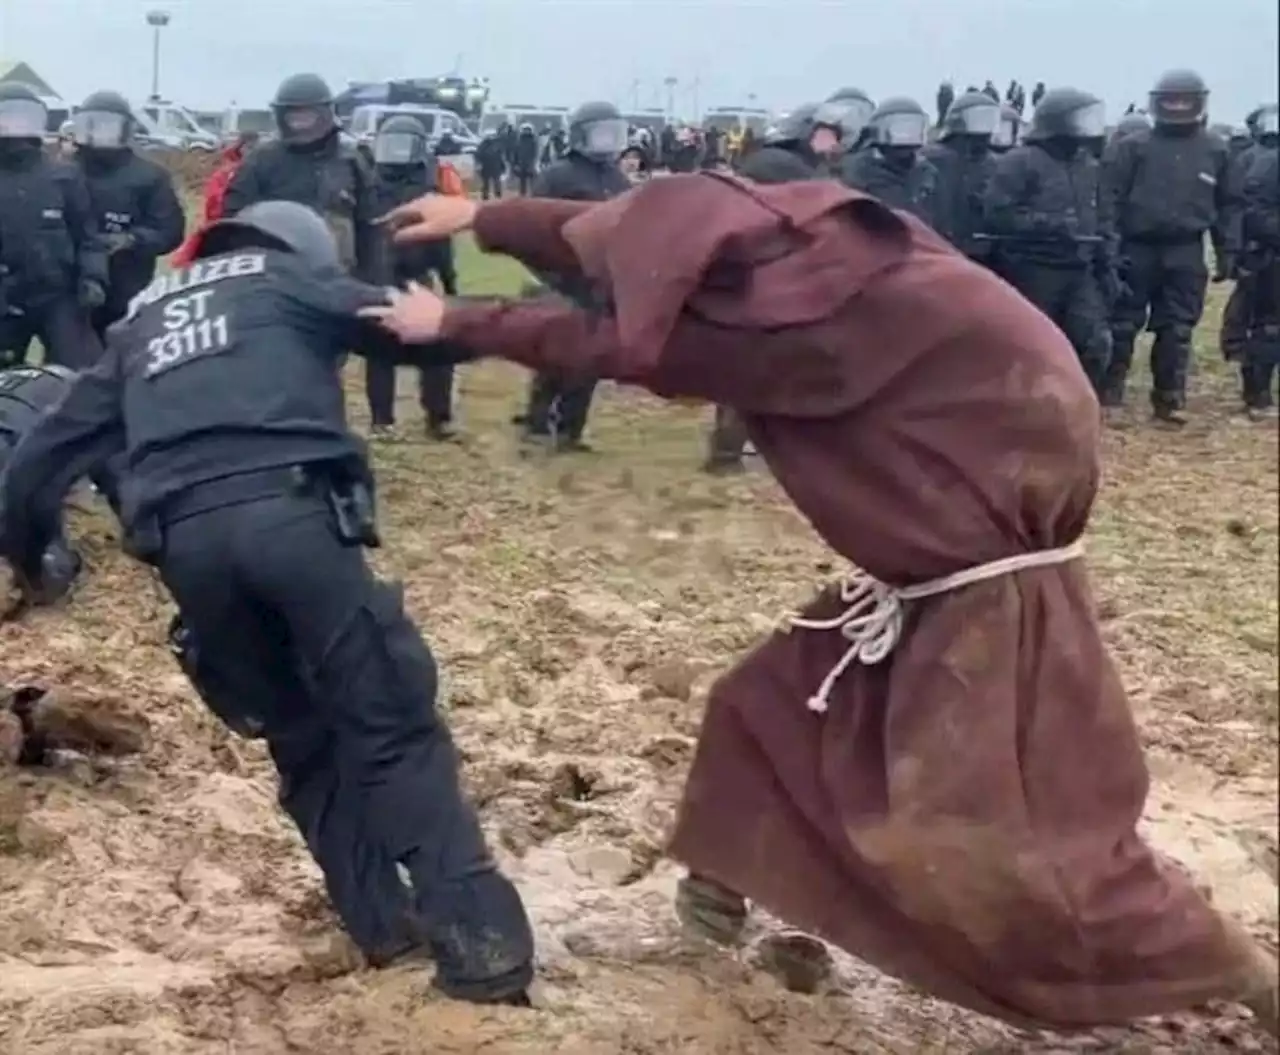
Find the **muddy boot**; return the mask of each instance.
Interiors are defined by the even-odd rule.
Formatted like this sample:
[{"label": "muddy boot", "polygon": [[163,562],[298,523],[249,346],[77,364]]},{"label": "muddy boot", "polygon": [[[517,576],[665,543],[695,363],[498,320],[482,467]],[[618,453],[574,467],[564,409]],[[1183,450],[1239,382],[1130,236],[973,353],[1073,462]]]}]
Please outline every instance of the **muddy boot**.
[{"label": "muddy boot", "polygon": [[1152,418],[1157,424],[1170,428],[1183,428],[1187,423],[1187,417],[1176,401],[1159,393],[1153,393],[1152,402]]},{"label": "muddy boot", "polygon": [[458,441],[458,434],[449,421],[427,421],[425,429],[427,438],[435,442],[450,443]]},{"label": "muddy boot", "polygon": [[594,448],[580,437],[562,436],[557,438],[554,449],[559,453],[584,454],[594,453]]},{"label": "muddy boot", "polygon": [[748,911],[745,899],[713,881],[690,874],[682,878],[678,885],[675,904],[678,919],[688,935],[724,946],[740,945],[747,919]]},{"label": "muddy boot", "polygon": [[400,438],[395,425],[389,424],[379,424],[371,426],[370,435],[371,440],[378,443],[394,443],[399,442]]}]

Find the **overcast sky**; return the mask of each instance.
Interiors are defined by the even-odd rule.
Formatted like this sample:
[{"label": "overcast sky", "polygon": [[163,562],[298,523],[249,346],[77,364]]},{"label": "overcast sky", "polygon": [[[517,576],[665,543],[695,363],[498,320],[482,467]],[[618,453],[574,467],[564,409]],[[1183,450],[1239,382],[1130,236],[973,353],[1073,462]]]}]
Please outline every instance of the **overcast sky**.
[{"label": "overcast sky", "polygon": [[27,61],[65,97],[75,101],[91,90],[111,86],[139,100],[150,90],[151,40],[145,13],[159,6],[173,17],[162,38],[161,93],[190,106],[263,105],[282,76],[303,70],[321,73],[338,89],[349,80],[459,72],[491,78],[495,101],[569,105],[593,96],[651,107],[665,102],[664,76],[679,77],[678,106],[746,105],[753,94],[763,106],[788,107],[851,83],[874,95],[913,94],[930,107],[939,78],[951,77],[959,88],[993,77],[1002,90],[1010,78],[1078,86],[1101,94],[1113,109],[1143,98],[1151,80],[1167,67],[1191,65],[1211,84],[1213,118],[1238,123],[1254,104],[1277,98],[1278,15],[1274,0],[397,0],[0,0],[0,58]]}]

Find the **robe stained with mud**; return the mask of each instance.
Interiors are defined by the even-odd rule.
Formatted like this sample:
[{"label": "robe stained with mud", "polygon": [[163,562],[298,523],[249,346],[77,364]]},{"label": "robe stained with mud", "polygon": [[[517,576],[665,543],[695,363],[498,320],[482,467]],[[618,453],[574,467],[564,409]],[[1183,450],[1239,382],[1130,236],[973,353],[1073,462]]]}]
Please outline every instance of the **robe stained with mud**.
[{"label": "robe stained with mud", "polygon": [[[1259,981],[1258,955],[1245,933],[1210,907],[1188,878],[1145,845],[1135,831],[1148,792],[1148,775],[1126,696],[1102,638],[1086,566],[1079,560],[1006,576],[908,604],[905,632],[891,657],[876,666],[855,665],[837,680],[826,715],[805,705],[849,644],[838,633],[801,630],[769,636],[718,681],[712,692],[670,851],[694,869],[882,969],[950,1001],[1021,1024],[1084,1028],[1241,996]],[[958,254],[924,226],[856,192],[824,182],[762,187],[707,173],[654,182],[603,206],[526,200],[485,206],[475,224],[479,244],[539,268],[582,270],[614,303],[612,315],[593,315],[556,304],[460,305],[448,311],[445,335],[532,368],[613,378],[671,397],[695,397],[736,408],[783,489],[836,552],[886,583],[906,586],[1016,554],[1067,546],[1084,532],[1099,484],[1099,406],[1069,344],[1047,319],[1009,287]],[[831,616],[842,606],[823,590],[804,615]]]}]

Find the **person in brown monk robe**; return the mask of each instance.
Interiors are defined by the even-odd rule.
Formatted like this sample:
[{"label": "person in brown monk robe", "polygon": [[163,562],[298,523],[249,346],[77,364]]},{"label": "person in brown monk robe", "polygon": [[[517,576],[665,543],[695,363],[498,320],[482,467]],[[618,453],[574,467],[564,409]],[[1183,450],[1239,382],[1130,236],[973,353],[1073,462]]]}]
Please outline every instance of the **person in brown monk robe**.
[{"label": "person in brown monk robe", "polygon": [[838,587],[823,589],[792,626],[765,639],[713,686],[669,852],[691,869],[680,899],[684,919],[734,938],[750,901],[921,989],[968,1008],[1025,1026],[1080,1030],[1193,1007],[1214,999],[1243,1001],[1275,1030],[1276,963],[1137,834],[1150,780],[1132,713],[1102,636],[1081,543],[1099,485],[1100,410],[1076,356],[1058,329],[1010,287],[961,256],[919,222],[831,181],[756,186],[716,172],[656,180],[610,203],[422,199],[390,215],[399,239],[444,238],[470,227],[483,250],[508,254],[537,270],[583,273],[610,309],[587,311],[559,302],[459,303],[413,288],[374,313],[405,340],[445,339],[540,370],[613,378],[671,398],[699,398],[738,410],[757,449],[791,499],[852,570]]}]

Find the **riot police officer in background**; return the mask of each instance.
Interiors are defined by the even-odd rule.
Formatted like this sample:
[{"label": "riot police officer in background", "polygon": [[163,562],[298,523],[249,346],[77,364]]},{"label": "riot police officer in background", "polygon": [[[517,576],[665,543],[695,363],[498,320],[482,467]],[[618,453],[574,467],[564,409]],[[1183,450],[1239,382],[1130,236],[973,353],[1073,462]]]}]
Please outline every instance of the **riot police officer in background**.
[{"label": "riot police officer in background", "polygon": [[[565,157],[540,171],[531,191],[537,197],[584,201],[603,201],[628,191],[632,185],[617,163],[628,144],[628,124],[614,104],[606,102],[587,102],[578,107],[569,117],[568,151]],[[524,423],[527,437],[536,441],[553,440],[555,448],[562,451],[584,451],[590,449],[583,440],[596,380],[536,374],[532,381]],[[582,280],[567,276],[546,274],[538,276],[546,285],[578,305],[590,304],[594,293]]]},{"label": "riot police officer in background", "polygon": [[85,177],[95,218],[109,255],[109,277],[106,302],[92,313],[92,326],[102,340],[108,326],[124,316],[131,299],[152,281],[158,260],[178,248],[185,234],[185,217],[168,171],[156,162],[138,155],[130,146],[137,124],[127,100],[115,91],[98,91],[87,97],[72,119],[72,133],[76,148],[76,159]]},{"label": "riot police officer in background", "polygon": [[[439,170],[436,157],[432,154],[426,129],[416,117],[405,114],[390,117],[378,128],[373,145],[378,215],[428,193],[440,192]],[[443,441],[452,437],[453,364],[446,364],[419,370],[419,400],[426,419],[427,437]],[[366,386],[374,437],[394,438],[396,365],[384,358],[372,357],[366,360]],[[427,242],[410,245],[386,245],[381,253],[387,268],[385,279],[391,285],[403,286],[412,281],[424,282],[440,261],[441,245]],[[450,296],[458,293],[451,280],[442,291]]]},{"label": "riot police officer in background", "polygon": [[762,145],[742,158],[738,166],[738,174],[761,183],[775,183],[827,177],[832,166],[839,163],[841,149],[846,140],[856,140],[863,127],[862,108],[835,103],[806,103],[792,110],[766,131]]},{"label": "riot police officer in background", "polygon": [[25,84],[0,83],[0,365],[23,362],[32,338],[41,340],[46,361],[78,369],[94,363],[102,349],[90,326],[88,314],[106,304],[107,259],[82,174],[74,165],[45,158],[43,138],[47,129],[48,109]]},{"label": "riot police officer in background", "polygon": [[870,118],[865,132],[868,142],[867,148],[846,153],[842,159],[841,178],[849,186],[874,196],[893,208],[912,213],[927,223],[933,224],[938,184],[938,171],[921,153],[926,142],[930,120],[924,108],[915,100],[905,97],[895,97],[881,102]]},{"label": "riot police officer in background", "polygon": [[442,346],[405,349],[357,318],[363,309],[386,302],[386,292],[344,276],[335,239],[322,217],[293,202],[260,202],[203,232],[190,267],[157,279],[137,299],[98,367],[81,374],[59,406],[32,427],[11,458],[1,492],[6,511],[0,550],[29,592],[39,592],[42,554],[56,531],[60,503],[70,483],[91,465],[118,454],[127,477],[122,521],[130,553],[157,567],[179,610],[169,638],[184,671],[205,703],[235,732],[265,739],[280,777],[280,799],[324,874],[329,895],[351,937],[376,964],[406,958],[426,946],[443,992],[458,999],[527,1005],[533,954],[531,930],[518,893],[497,868],[460,786],[456,749],[436,706],[437,665],[403,606],[402,591],[374,578],[362,549],[377,544],[370,476],[362,445],[346,426],[339,363],[352,347],[426,366],[446,358]]},{"label": "riot police officer in background", "polygon": [[372,167],[353,146],[341,139],[332,94],[326,82],[314,73],[293,74],[280,85],[272,104],[280,138],[255,148],[237,171],[226,193],[224,216],[229,218],[256,202],[267,200],[293,201],[311,208],[323,216],[335,234],[344,268],[367,280],[375,279],[382,265],[377,256],[382,243],[380,232],[373,226],[378,215]]},{"label": "riot police officer in background", "polygon": [[857,87],[847,86],[837,90],[824,101],[829,111],[833,108],[838,115],[841,130],[840,147],[843,152],[855,151],[866,145],[866,132],[868,124],[876,108],[876,103],[867,92]]},{"label": "riot police officer in background", "polygon": [[1204,256],[1204,234],[1209,232],[1216,255],[1215,281],[1225,281],[1232,273],[1238,238],[1232,187],[1232,166],[1227,143],[1205,129],[1209,91],[1200,75],[1186,69],[1163,74],[1150,94],[1149,110],[1154,126],[1117,141],[1107,156],[1106,182],[1120,242],[1121,263],[1128,293],[1113,310],[1113,353],[1103,400],[1110,406],[1122,406],[1137,336],[1145,321],[1154,336],[1151,357],[1153,383],[1151,402],[1156,419],[1172,424],[1182,424],[1193,333],[1203,311],[1208,276]]},{"label": "riot police officer in background", "polygon": [[1101,167],[1090,151],[1089,143],[1106,133],[1103,102],[1089,94],[1069,87],[1049,90],[1035,109],[1025,140],[997,160],[985,193],[984,230],[993,243],[989,262],[1002,276],[1055,323],[1069,339],[1096,392],[1101,392],[1109,359],[1108,299],[1119,295],[1114,256],[1114,238],[1101,201]]},{"label": "riot police officer in background", "polygon": [[995,163],[990,144],[1002,122],[1002,106],[985,93],[971,90],[965,92],[951,104],[942,122],[939,141],[924,148],[923,155],[939,172],[934,228],[964,254],[981,262],[989,245],[974,237],[982,231],[983,197]]}]

